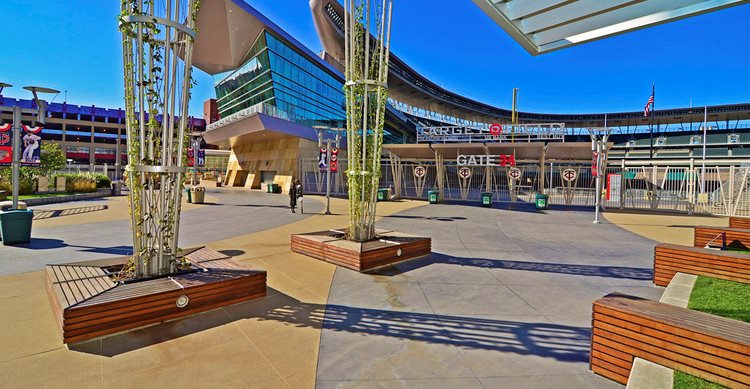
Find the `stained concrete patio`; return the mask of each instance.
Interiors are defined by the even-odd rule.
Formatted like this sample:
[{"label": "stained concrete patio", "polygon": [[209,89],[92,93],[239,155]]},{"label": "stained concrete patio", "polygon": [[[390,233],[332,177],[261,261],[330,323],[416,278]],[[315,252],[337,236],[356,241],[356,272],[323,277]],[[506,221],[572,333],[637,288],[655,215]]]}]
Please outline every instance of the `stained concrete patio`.
[{"label": "stained concrete patio", "polygon": [[[707,224],[706,218],[621,217],[618,221],[631,232],[609,222],[593,226],[590,213],[565,211],[517,212],[456,205],[429,205],[419,202],[388,202],[379,204],[380,227],[433,237],[434,255],[366,276],[290,252],[289,234],[345,226],[346,201],[333,199],[333,215],[291,215],[285,206],[287,197],[221,188],[209,194],[218,205],[194,206],[183,214],[183,245],[207,242],[209,247],[233,254],[242,261],[268,270],[270,293],[265,299],[66,348],[61,342],[47,301],[40,270],[22,273],[23,269],[40,269],[50,257],[77,260],[104,255],[109,248],[128,247],[127,209],[114,204],[106,209],[50,218],[35,224],[34,236],[64,241],[67,246],[42,250],[0,247],[0,273],[14,273],[0,277],[0,381],[3,387],[172,387],[181,386],[264,387],[454,387],[593,388],[619,386],[587,371],[591,301],[614,290],[658,299],[662,290],[651,285],[651,261],[654,239],[673,239],[690,225]],[[322,211],[323,199],[310,197],[308,210]],[[31,252],[18,264],[15,249]]]}]

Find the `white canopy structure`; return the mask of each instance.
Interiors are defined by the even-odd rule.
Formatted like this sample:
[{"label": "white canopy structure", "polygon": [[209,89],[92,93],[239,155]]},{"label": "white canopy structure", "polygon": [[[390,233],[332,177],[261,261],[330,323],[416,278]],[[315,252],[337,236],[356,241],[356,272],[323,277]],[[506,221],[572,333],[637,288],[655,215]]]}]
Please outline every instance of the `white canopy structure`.
[{"label": "white canopy structure", "polygon": [[472,0],[477,5],[531,54],[536,55],[619,34],[750,2],[750,0]]}]

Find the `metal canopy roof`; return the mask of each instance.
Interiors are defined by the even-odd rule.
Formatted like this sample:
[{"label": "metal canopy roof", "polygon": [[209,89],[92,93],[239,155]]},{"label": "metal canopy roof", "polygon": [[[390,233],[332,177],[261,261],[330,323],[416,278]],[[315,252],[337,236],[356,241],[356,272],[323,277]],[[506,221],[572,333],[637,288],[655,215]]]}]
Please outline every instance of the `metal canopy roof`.
[{"label": "metal canopy roof", "polygon": [[536,55],[611,36],[733,6],[750,2],[750,0],[472,0],[531,54]]}]

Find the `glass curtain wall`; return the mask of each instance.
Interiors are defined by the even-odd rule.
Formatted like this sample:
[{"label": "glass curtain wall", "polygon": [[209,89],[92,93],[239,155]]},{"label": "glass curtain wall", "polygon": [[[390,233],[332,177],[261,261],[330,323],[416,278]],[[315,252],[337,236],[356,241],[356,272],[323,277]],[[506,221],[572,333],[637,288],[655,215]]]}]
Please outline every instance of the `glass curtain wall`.
[{"label": "glass curtain wall", "polygon": [[343,78],[336,77],[270,32],[265,31],[260,36],[247,55],[247,59],[241,67],[232,71],[215,75],[215,84],[219,114],[224,117],[260,103],[270,104],[281,111],[292,121],[310,127],[320,125],[335,127],[343,127],[345,120],[345,97],[343,91]]}]

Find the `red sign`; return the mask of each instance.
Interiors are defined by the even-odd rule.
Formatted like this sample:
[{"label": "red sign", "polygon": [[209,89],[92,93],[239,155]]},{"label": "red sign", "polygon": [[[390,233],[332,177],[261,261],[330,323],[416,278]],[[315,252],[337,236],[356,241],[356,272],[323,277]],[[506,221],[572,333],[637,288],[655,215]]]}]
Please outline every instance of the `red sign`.
[{"label": "red sign", "polygon": [[501,125],[496,123],[493,123],[489,128],[491,136],[492,135],[499,135],[501,134],[503,129]]},{"label": "red sign", "polygon": [[330,171],[334,173],[338,172],[338,158],[337,160],[338,149],[334,148],[331,149],[330,166]]},{"label": "red sign", "polygon": [[515,156],[513,155],[501,155],[500,167],[501,166],[509,166],[513,167],[516,166]]},{"label": "red sign", "polygon": [[597,166],[598,158],[598,154],[597,152],[593,152],[592,162],[591,173],[593,177],[597,177],[598,175],[598,164]]},{"label": "red sign", "polygon": [[0,166],[10,166],[12,162],[12,146],[11,132],[12,126],[9,122],[5,124],[0,124]]}]

